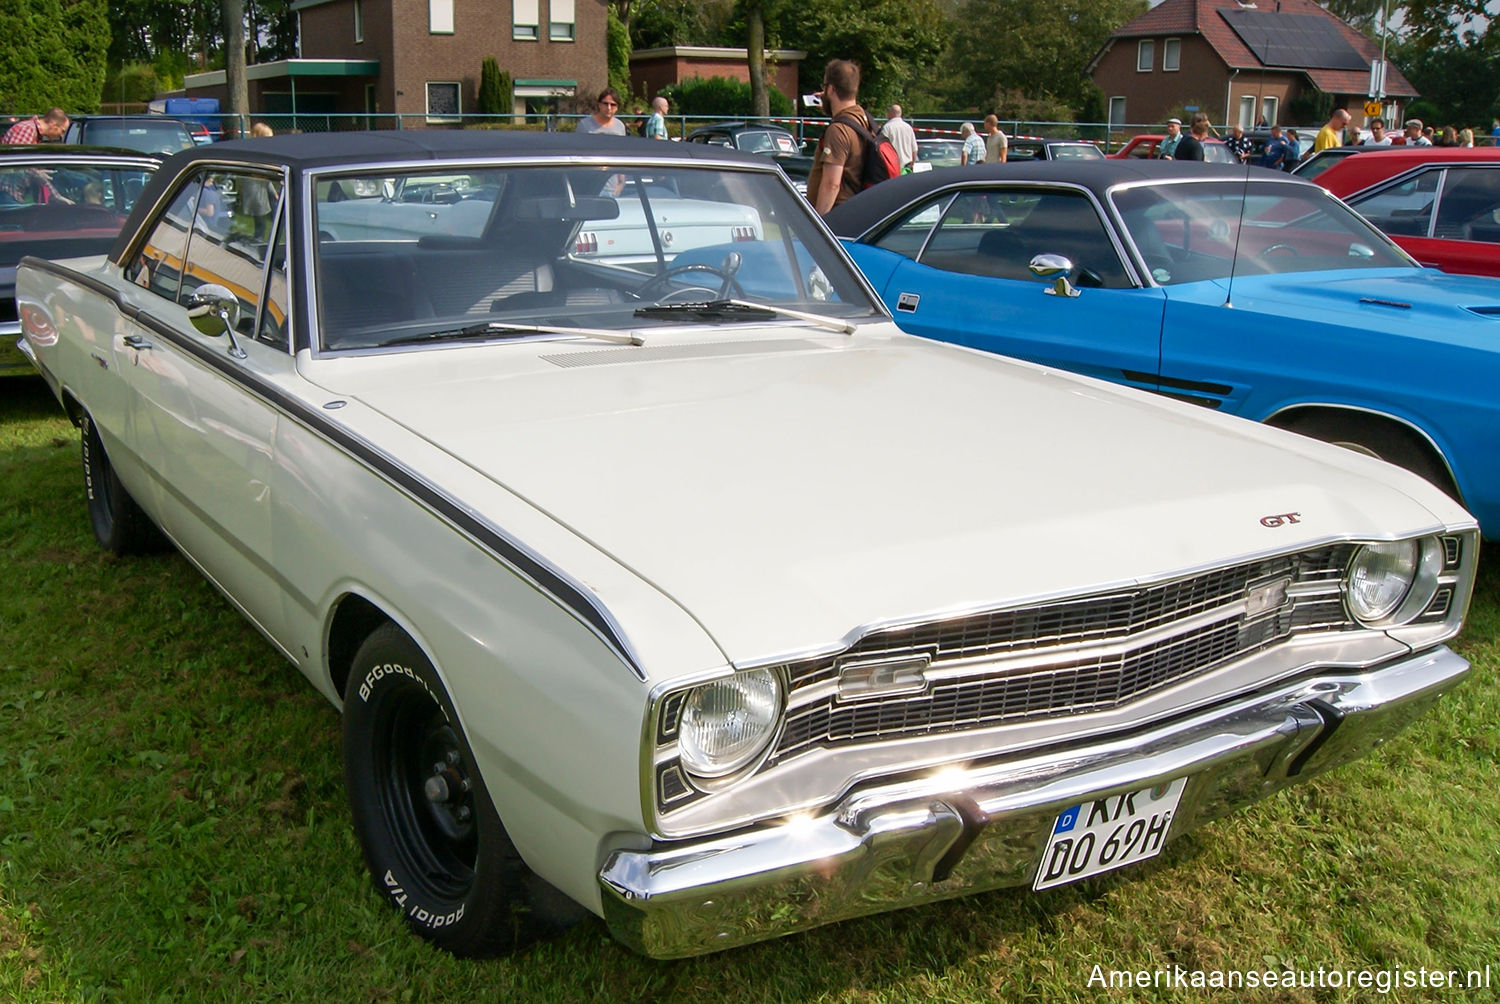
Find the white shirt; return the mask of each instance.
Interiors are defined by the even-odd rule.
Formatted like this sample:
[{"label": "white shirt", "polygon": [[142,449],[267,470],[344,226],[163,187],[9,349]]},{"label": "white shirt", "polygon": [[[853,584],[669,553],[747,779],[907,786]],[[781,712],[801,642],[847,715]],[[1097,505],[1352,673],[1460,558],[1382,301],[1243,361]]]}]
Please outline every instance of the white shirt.
[{"label": "white shirt", "polygon": [[899,157],[902,167],[906,167],[914,162],[916,154],[916,140],[914,130],[902,117],[895,117],[886,121],[879,132],[891,142]]}]

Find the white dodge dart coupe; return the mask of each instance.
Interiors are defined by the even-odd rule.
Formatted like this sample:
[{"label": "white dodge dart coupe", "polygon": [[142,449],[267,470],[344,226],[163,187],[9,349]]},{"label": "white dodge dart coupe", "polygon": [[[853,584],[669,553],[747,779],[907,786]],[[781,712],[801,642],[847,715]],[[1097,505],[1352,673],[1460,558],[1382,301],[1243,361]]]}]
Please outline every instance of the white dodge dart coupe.
[{"label": "white dodge dart coupe", "polygon": [[[493,955],[592,911],[630,947],[662,958],[710,952],[861,915],[1007,885],[1045,889],[1146,859],[1202,823],[1371,750],[1460,681],[1469,667],[1448,648],[1469,602],[1480,543],[1472,517],[1421,478],[1363,455],[1105,383],[904,334],[773,162],[715,147],[563,135],[407,131],[226,142],[177,154],[157,173],[108,258],[23,262],[17,287],[24,348],[80,428],[87,508],[100,544],[120,554],[174,545],[343,713],[347,794],[374,886],[421,936],[458,955]],[[353,191],[362,228],[345,227]]]}]

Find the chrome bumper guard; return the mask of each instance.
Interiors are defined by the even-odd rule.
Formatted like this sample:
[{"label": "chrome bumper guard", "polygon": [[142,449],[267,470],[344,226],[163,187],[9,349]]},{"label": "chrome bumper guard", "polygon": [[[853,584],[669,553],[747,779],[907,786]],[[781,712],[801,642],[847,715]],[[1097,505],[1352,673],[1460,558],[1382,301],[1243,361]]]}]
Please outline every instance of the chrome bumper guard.
[{"label": "chrome bumper guard", "polygon": [[1004,763],[960,766],[925,777],[855,789],[828,812],[720,837],[661,844],[647,851],[614,851],[600,873],[605,919],[616,938],[650,957],[679,958],[735,947],[850,918],[1032,881],[1058,814],[1074,804],[1185,778],[1189,779],[1169,832],[1169,840],[1291,784],[1364,755],[1394,735],[1468,674],[1468,663],[1445,647],[1365,672],[1320,672],[1279,690],[1247,698],[1140,733]]}]

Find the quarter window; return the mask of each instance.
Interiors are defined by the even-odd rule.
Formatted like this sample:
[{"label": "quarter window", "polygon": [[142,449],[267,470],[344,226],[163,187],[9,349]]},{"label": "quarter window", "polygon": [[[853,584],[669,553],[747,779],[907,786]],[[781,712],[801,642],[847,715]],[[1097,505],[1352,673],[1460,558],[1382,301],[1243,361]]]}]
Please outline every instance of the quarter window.
[{"label": "quarter window", "polygon": [[1141,40],[1138,44],[1137,72],[1149,72],[1153,69],[1155,48],[1154,40]]},{"label": "quarter window", "polygon": [[184,187],[154,226],[145,242],[125,271],[127,279],[169,300],[176,301],[180,286],[189,232],[194,220],[196,206],[202,183],[201,178]]},{"label": "quarter window", "polygon": [[1353,201],[1351,205],[1379,229],[1389,235],[1426,237],[1429,233],[1433,208],[1442,174],[1440,168],[1423,172],[1398,184],[1386,188],[1370,196]]},{"label": "quarter window", "polygon": [[182,304],[201,284],[214,283],[229,288],[240,301],[236,329],[243,334],[256,333],[258,312],[263,296],[267,261],[273,236],[272,227],[283,186],[279,178],[233,173],[213,173],[205,176],[187,251],[187,264],[177,299]]},{"label": "quarter window", "polygon": [[1500,243],[1500,169],[1476,168],[1449,168],[1439,204],[1434,236],[1449,239]]}]

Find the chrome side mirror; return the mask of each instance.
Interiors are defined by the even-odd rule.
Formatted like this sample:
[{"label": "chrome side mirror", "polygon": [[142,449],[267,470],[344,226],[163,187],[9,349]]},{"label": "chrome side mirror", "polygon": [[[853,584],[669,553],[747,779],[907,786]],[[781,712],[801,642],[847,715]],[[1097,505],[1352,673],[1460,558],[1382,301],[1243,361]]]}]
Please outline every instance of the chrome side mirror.
[{"label": "chrome side mirror", "polygon": [[239,300],[232,291],[220,284],[208,283],[199,287],[186,300],[187,313],[195,328],[202,334],[208,337],[228,336],[230,343],[229,354],[236,358],[245,358],[246,354],[239,346],[235,334],[239,311]]},{"label": "chrome side mirror", "polygon": [[1055,278],[1055,283],[1044,291],[1049,295],[1068,297],[1076,297],[1080,295],[1077,289],[1068,281],[1075,269],[1073,262],[1064,255],[1044,253],[1035,256],[1029,261],[1028,269],[1039,278],[1048,279]]}]

